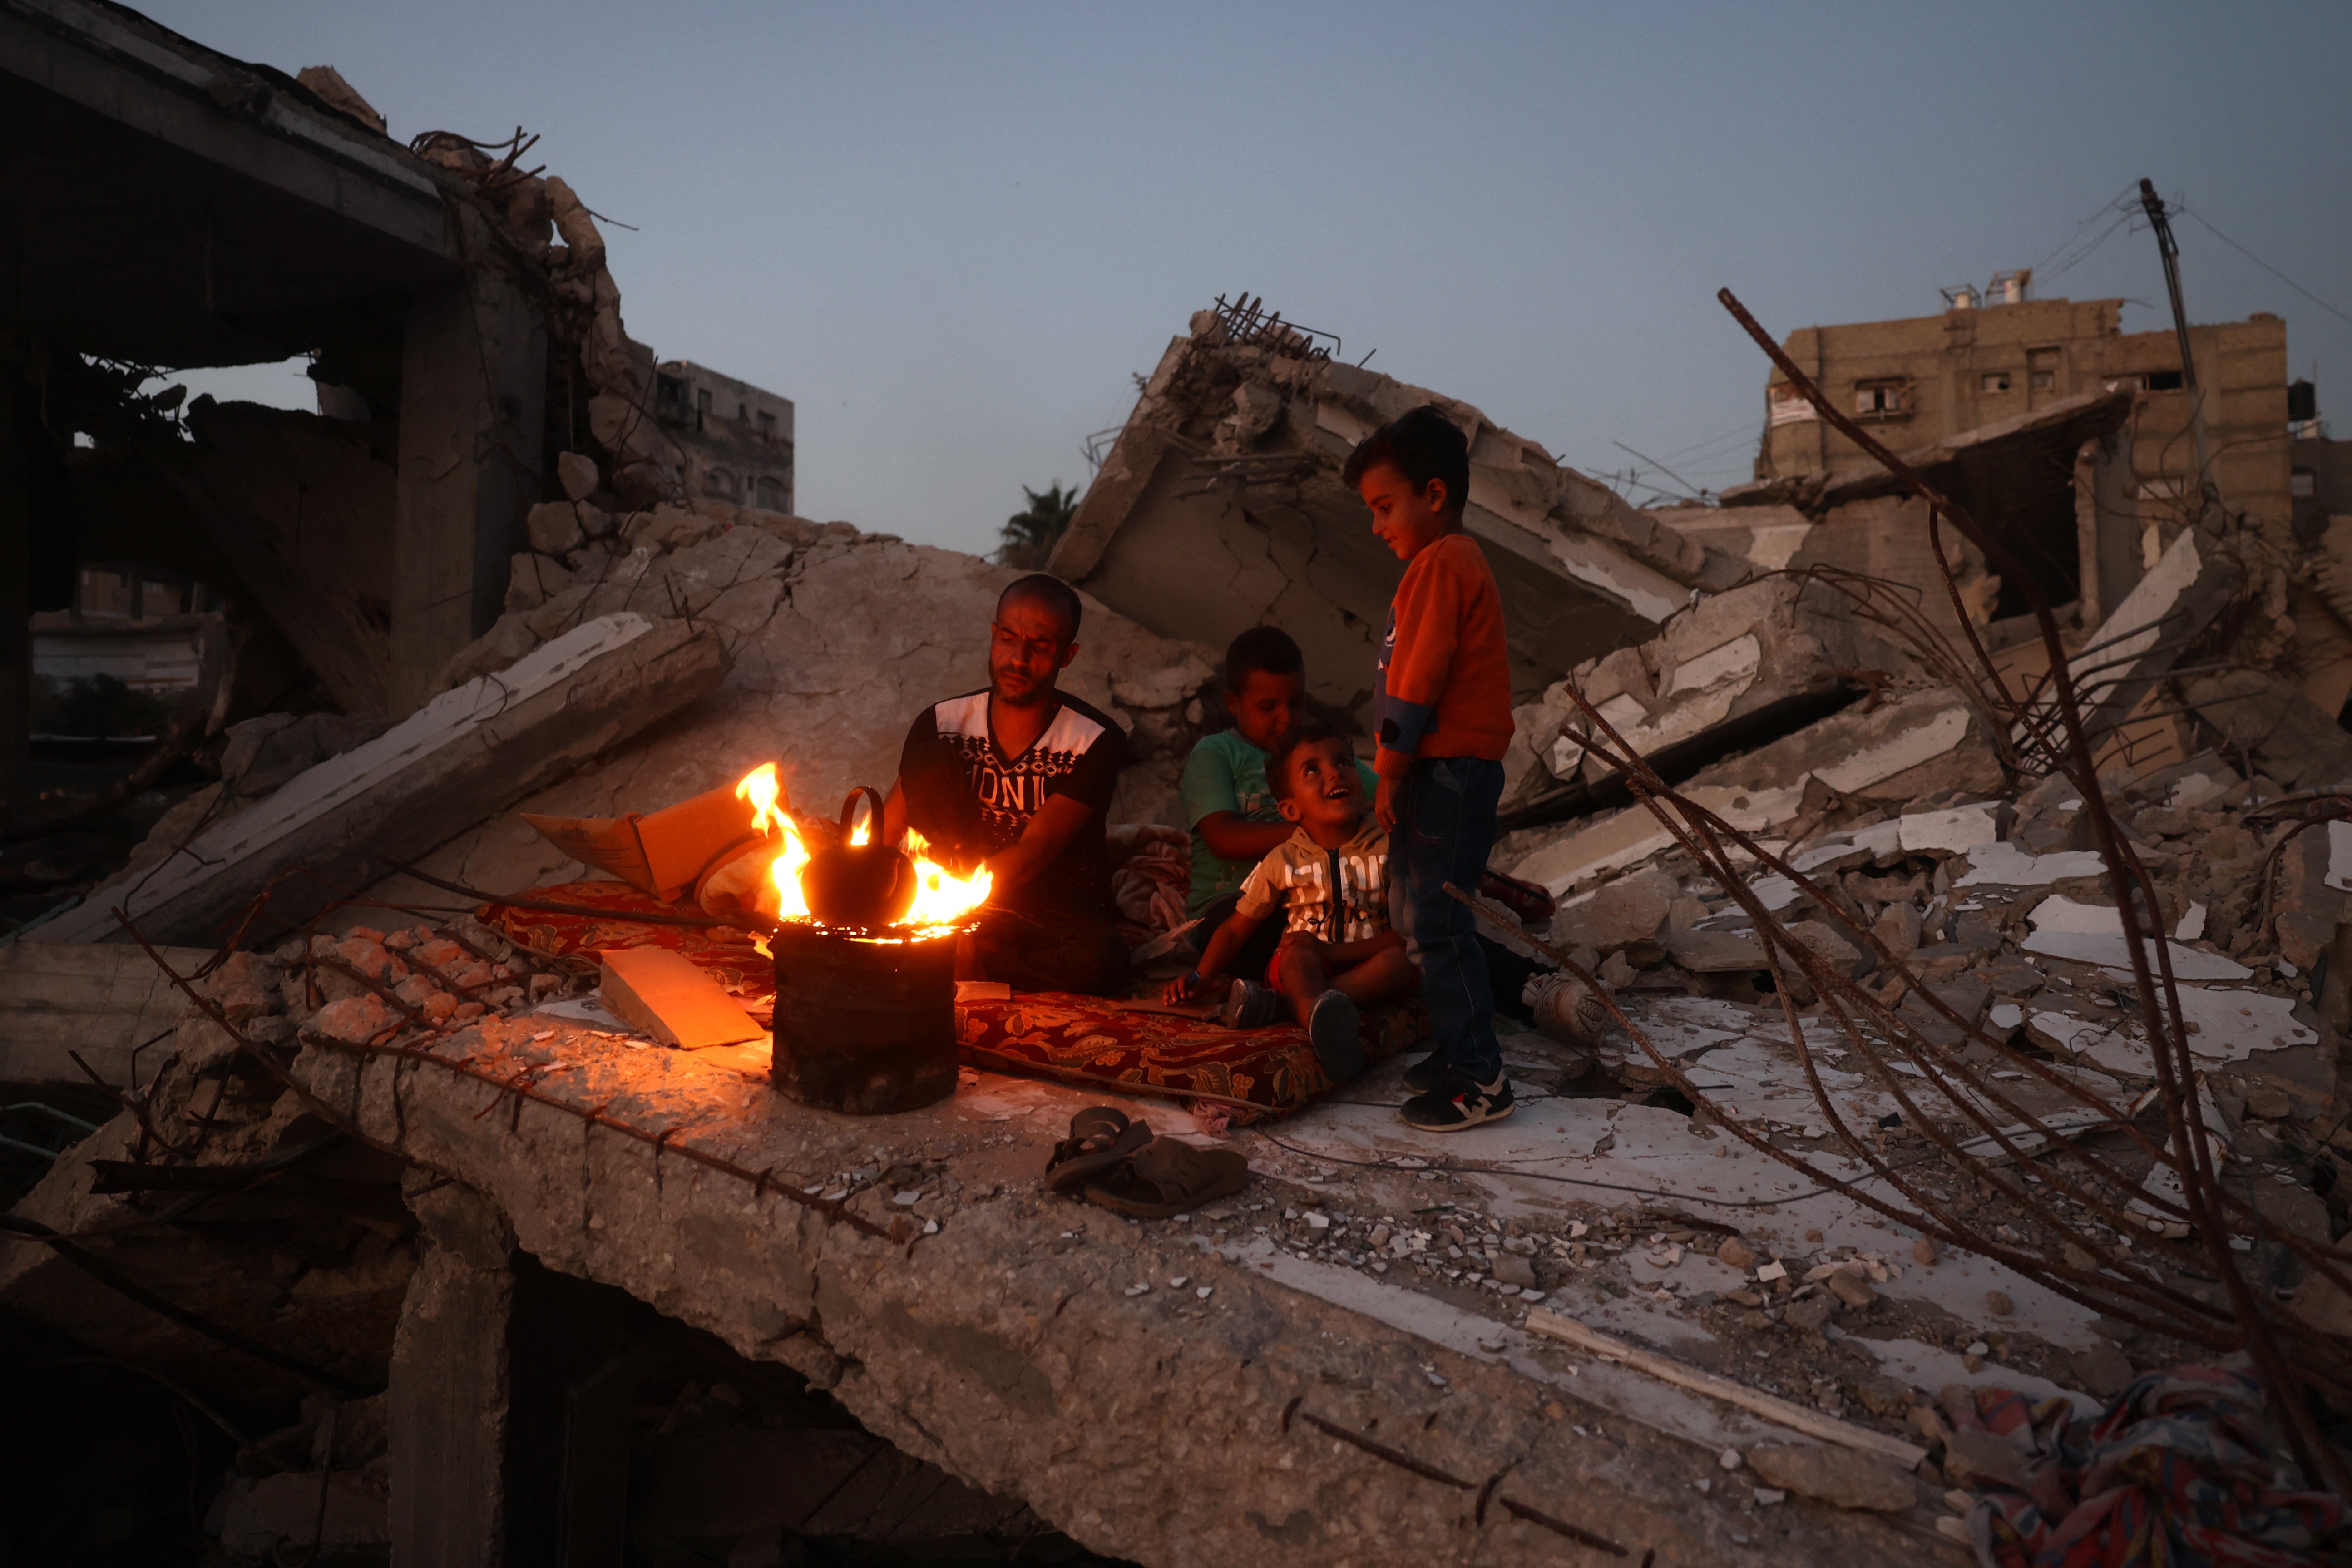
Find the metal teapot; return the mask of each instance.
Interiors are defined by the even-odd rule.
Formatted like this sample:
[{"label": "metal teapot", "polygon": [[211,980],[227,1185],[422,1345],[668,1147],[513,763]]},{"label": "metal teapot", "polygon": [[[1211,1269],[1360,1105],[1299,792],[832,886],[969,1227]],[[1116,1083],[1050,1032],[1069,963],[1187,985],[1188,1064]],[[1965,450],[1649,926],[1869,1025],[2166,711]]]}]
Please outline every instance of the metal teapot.
[{"label": "metal teapot", "polygon": [[[884,805],[881,795],[869,786],[853,789],[845,802],[834,844],[813,851],[801,872],[802,889],[811,915],[828,925],[871,928],[897,924],[910,911],[919,888],[910,858],[896,847],[880,841]],[[852,842],[852,831],[860,795],[869,803],[869,843]]]}]

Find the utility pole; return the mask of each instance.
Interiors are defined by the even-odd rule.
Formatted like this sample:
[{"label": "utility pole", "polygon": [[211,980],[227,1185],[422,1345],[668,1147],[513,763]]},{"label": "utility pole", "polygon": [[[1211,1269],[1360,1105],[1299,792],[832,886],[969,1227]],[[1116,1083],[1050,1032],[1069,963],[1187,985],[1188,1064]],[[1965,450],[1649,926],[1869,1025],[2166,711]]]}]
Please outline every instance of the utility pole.
[{"label": "utility pole", "polygon": [[2178,247],[2168,220],[2168,211],[2148,178],[2139,180],[2141,202],[2157,237],[2181,359],[2182,388],[2189,399],[2190,420],[2200,498],[2199,521],[2218,503],[2218,494],[2210,476],[2205,428],[2202,415],[2202,394],[2198,381],[2180,284]]}]

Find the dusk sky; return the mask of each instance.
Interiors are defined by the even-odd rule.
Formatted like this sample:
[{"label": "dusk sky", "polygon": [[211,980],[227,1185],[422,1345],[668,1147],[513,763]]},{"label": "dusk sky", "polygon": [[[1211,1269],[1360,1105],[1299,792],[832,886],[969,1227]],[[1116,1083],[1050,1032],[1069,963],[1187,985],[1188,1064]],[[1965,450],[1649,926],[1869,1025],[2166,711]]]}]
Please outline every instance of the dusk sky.
[{"label": "dusk sky", "polygon": [[2191,319],[2286,318],[2292,374],[2316,377],[2321,412],[2351,433],[2352,312],[2352,6],[2337,5],[1431,6],[562,5],[151,0],[147,14],[215,48],[286,69],[331,63],[407,138],[436,128],[498,140],[520,124],[542,138],[531,153],[602,213],[632,335],[795,400],[801,512],[982,552],[1027,486],[1087,480],[1082,438],[1126,417],[1134,386],[1193,310],[1238,289],[1344,340],[1343,357],[1462,399],[1595,475],[1634,466],[1621,441],[1709,489],[1748,477],[1767,364],[1712,299],[1727,284],[1773,330],[1934,312],[1940,289],[2030,265],[2041,297],[2126,297],[2126,331],[2168,325],[2154,238],[2112,205],[2146,174],[2189,212],[2177,221]]}]

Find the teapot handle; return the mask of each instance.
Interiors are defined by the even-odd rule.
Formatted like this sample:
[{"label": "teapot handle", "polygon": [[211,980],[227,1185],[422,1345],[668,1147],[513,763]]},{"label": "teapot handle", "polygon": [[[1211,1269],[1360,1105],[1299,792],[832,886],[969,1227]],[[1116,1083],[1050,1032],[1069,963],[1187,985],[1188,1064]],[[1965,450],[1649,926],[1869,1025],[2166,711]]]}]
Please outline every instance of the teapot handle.
[{"label": "teapot handle", "polygon": [[838,843],[848,844],[859,798],[863,795],[868,803],[871,825],[870,840],[877,843],[883,831],[885,800],[872,786],[856,786],[850,791],[844,803],[838,824]]}]

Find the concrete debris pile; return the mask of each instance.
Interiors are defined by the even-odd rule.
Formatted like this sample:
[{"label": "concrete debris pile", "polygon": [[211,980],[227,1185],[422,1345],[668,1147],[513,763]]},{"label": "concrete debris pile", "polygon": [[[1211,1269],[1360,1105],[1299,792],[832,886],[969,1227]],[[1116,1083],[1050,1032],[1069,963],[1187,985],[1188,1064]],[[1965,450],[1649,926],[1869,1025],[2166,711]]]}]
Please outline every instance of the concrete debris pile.
[{"label": "concrete debris pile", "polygon": [[169,817],[158,831],[182,835],[147,847],[142,867],[47,921],[42,941],[129,941],[126,919],[150,941],[198,942],[228,928],[257,894],[270,893],[268,919],[288,926],[302,922],[354,887],[427,853],[711,690],[729,669],[729,657],[716,632],[684,622],[621,613],[583,623],[502,671],[457,685],[377,737],[305,769],[257,801],[218,796],[184,826]]},{"label": "concrete debris pile", "polygon": [[1369,531],[1360,502],[1339,477],[1349,452],[1370,430],[1412,407],[1435,402],[1470,434],[1472,470],[1465,521],[1496,565],[1508,626],[1515,688],[1525,701],[1583,660],[1645,638],[1694,593],[1734,585],[1747,567],[1635,510],[1605,486],[1559,464],[1538,446],[1496,425],[1472,405],[1333,358],[1328,341],[1267,316],[1251,302],[1219,303],[1169,344],[1049,563],[1049,569],[1154,631],[1217,647],[1260,623],[1283,626],[1304,649],[1311,694],[1362,717],[1380,633],[1402,566]]}]

